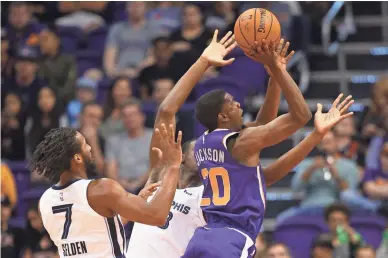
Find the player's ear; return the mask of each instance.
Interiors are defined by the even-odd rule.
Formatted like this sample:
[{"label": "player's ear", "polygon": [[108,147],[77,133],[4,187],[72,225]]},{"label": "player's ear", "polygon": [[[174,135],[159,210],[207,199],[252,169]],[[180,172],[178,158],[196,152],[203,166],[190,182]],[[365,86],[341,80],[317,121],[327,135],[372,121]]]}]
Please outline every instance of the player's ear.
[{"label": "player's ear", "polygon": [[79,154],[75,154],[74,157],[75,162],[79,164],[83,162],[82,156]]},{"label": "player's ear", "polygon": [[228,122],[229,121],[229,117],[224,113],[222,113],[222,112],[218,114],[218,120],[222,122]]}]

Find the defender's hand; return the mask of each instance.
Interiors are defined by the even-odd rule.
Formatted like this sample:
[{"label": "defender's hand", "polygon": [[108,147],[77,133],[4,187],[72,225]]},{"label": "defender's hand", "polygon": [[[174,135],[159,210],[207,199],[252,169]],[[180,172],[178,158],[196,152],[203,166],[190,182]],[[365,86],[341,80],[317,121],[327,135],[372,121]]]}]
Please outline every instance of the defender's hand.
[{"label": "defender's hand", "polygon": [[156,148],[152,148],[152,150],[157,151],[160,158],[160,154],[163,162],[166,166],[180,166],[182,159],[182,151],[181,147],[182,133],[180,130],[176,141],[175,140],[175,134],[174,125],[170,124],[168,131],[164,123],[162,123],[160,129],[158,128],[155,129],[155,133],[157,137],[160,142],[160,149]]},{"label": "defender's hand", "polygon": [[145,200],[147,200],[157,189],[161,184],[161,182],[157,182],[157,183],[150,184],[145,187],[139,192],[138,196],[139,196]]},{"label": "defender's hand", "polygon": [[317,111],[315,114],[314,124],[315,126],[315,131],[323,135],[325,134],[338,123],[344,119],[353,115],[354,112],[346,113],[349,108],[354,102],[351,95],[349,96],[343,101],[339,104],[343,96],[342,92],[333,103],[331,108],[328,113],[322,113],[322,106],[319,102],[317,105]]},{"label": "defender's hand", "polygon": [[213,38],[210,44],[204,51],[201,56],[201,58],[205,60],[211,66],[223,66],[231,64],[235,59],[236,58],[231,58],[227,60],[224,60],[224,57],[228,54],[236,47],[237,43],[235,42],[235,38],[233,34],[229,31],[218,43],[217,41],[218,31],[217,29],[214,33]]}]

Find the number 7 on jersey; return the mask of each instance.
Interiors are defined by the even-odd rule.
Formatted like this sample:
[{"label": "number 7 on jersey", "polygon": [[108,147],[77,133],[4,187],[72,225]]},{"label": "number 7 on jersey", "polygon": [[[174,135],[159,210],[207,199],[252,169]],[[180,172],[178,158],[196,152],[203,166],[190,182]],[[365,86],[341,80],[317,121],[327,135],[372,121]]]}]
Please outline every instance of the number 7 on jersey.
[{"label": "number 7 on jersey", "polygon": [[72,221],[71,216],[72,218],[72,208],[73,204],[67,204],[63,205],[53,206],[52,209],[53,214],[62,213],[64,212],[65,214],[65,220],[63,232],[61,239],[67,239],[70,227]]}]

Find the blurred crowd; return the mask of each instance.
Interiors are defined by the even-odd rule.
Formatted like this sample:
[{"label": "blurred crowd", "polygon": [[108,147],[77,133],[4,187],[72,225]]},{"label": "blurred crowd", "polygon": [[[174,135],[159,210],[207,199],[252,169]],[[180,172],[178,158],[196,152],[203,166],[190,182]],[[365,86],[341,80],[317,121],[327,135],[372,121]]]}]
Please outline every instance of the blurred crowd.
[{"label": "blurred crowd", "polygon": [[[9,226],[8,221],[14,214],[18,198],[15,180],[12,172],[7,165],[7,161],[26,161],[47,132],[54,128],[68,126],[79,129],[90,145],[97,167],[97,174],[91,177],[110,177],[120,182],[129,192],[138,193],[148,178],[148,150],[151,138],[155,112],[144,112],[144,105],[152,106],[155,111],[177,81],[200,55],[216,28],[224,32],[233,29],[236,18],[241,11],[253,7],[252,3],[218,2],[185,3],[181,2],[82,2],[2,2],[1,59],[1,133],[2,253],[3,257],[55,257],[56,249],[45,231],[37,210],[36,202],[31,203],[27,215],[28,223],[25,229]],[[307,214],[324,214],[332,233],[320,237],[314,242],[313,257],[323,257],[320,251],[336,252],[346,256],[334,257],[376,257],[376,250],[364,243],[362,237],[347,224],[353,210],[378,213],[388,217],[388,78],[382,78],[373,88],[371,104],[353,118],[346,119],[324,138],[315,156],[307,159],[298,167],[292,181],[292,191],[304,193],[304,198],[299,207],[288,208],[277,217],[279,223],[292,216]],[[65,27],[78,27],[85,38],[100,27],[108,27],[109,31],[103,49],[101,65],[79,72],[77,60],[73,54],[64,51],[59,31]],[[329,6],[324,4],[314,5],[309,3],[275,2],[258,2],[254,6],[270,9],[278,18],[282,26],[282,32],[296,48],[303,48],[306,44],[293,27],[296,21],[291,18],[298,16],[302,9],[310,12],[312,27],[316,26]],[[267,245],[261,235],[257,238],[258,257],[291,257],[286,246],[280,243]],[[188,139],[194,137],[191,111],[181,111],[177,120]],[[32,187],[45,187],[51,183],[33,172],[30,177]],[[110,85],[103,99],[98,99],[102,80]],[[216,77],[219,71],[209,68],[203,80]],[[320,41],[313,34],[308,41]],[[197,96],[191,95],[188,100],[194,102]],[[385,252],[383,244],[379,252]],[[388,242],[388,231],[384,239]],[[336,204],[340,201],[347,205]],[[79,47],[82,52],[82,40]]]}]

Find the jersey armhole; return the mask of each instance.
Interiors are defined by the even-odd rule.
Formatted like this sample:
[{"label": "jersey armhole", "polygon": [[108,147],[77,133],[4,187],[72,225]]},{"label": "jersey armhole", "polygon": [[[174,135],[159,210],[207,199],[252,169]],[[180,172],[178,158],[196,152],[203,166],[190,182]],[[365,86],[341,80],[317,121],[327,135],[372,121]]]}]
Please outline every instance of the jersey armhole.
[{"label": "jersey armhole", "polygon": [[197,202],[198,208],[198,216],[202,224],[205,225],[207,224],[204,214],[201,207],[202,196],[204,188],[202,185],[202,190],[198,196],[198,204]]},{"label": "jersey armhole", "polygon": [[222,142],[223,145],[228,152],[230,152],[228,148],[227,144],[229,140],[237,138],[239,136],[239,132],[233,132],[231,133],[230,133],[224,136]]}]

